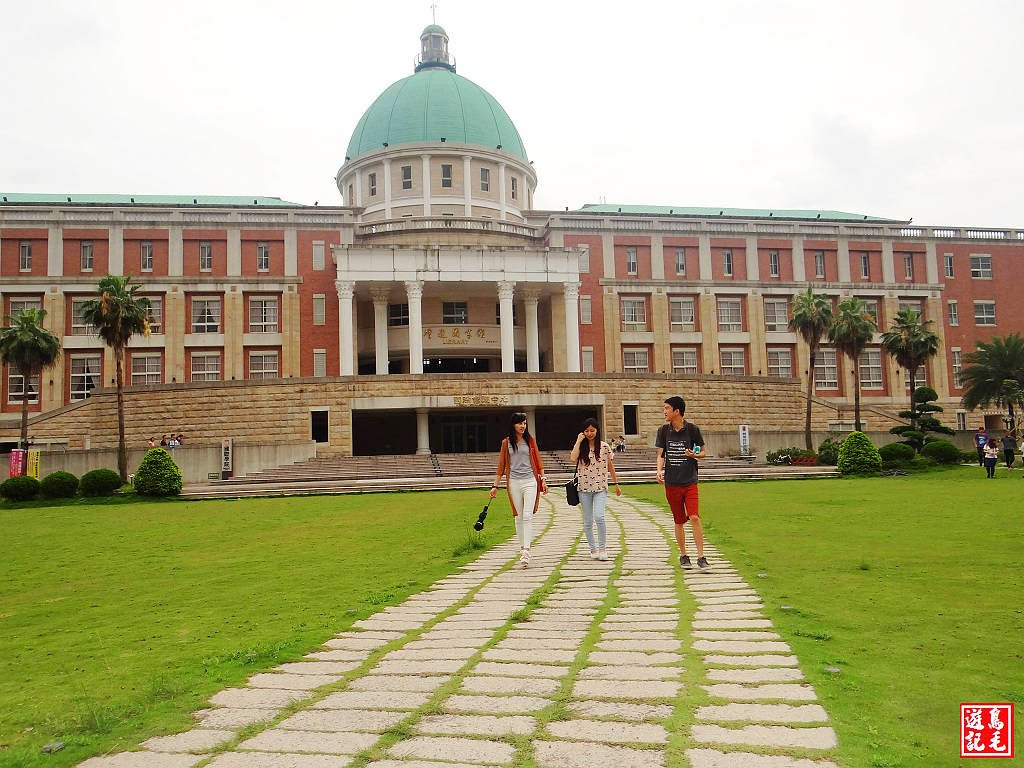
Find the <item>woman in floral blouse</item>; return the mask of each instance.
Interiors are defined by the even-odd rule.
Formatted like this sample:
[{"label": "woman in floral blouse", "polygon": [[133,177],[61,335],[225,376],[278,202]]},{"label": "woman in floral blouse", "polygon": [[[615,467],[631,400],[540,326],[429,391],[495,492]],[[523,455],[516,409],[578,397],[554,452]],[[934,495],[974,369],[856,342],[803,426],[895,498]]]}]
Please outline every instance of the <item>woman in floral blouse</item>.
[{"label": "woman in floral blouse", "polygon": [[[583,431],[579,434],[570,454],[570,460],[577,464],[578,476],[578,487],[583,516],[584,531],[591,551],[591,559],[607,560],[605,508],[607,497],[609,472],[614,483],[617,495],[621,496],[608,443],[601,441],[599,423],[591,417],[583,422]],[[594,533],[595,523],[597,531],[596,542]]]}]

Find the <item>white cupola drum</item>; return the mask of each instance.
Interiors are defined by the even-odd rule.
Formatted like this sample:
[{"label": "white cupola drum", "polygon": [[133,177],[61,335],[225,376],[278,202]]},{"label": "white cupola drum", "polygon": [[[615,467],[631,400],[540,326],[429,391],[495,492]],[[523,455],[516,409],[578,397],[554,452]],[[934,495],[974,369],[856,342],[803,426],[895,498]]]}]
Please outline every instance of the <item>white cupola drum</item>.
[{"label": "white cupola drum", "polygon": [[449,39],[447,34],[441,26],[432,24],[425,28],[421,34],[421,50],[415,70],[417,72],[429,68],[444,68],[454,73],[456,67],[450,62],[448,48]]}]

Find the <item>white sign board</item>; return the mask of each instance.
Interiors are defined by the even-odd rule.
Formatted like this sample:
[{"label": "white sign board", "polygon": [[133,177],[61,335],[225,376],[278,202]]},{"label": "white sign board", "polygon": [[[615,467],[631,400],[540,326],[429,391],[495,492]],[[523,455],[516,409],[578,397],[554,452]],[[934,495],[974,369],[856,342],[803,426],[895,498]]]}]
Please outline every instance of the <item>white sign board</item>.
[{"label": "white sign board", "polygon": [[745,424],[738,427],[739,441],[740,455],[745,456],[750,456],[750,426]]}]

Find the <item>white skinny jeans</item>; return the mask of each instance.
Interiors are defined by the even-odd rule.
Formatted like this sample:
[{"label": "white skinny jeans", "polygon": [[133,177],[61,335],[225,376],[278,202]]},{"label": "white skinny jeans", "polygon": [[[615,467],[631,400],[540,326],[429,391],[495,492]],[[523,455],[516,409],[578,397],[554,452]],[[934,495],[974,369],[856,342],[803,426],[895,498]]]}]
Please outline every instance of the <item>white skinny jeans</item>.
[{"label": "white skinny jeans", "polygon": [[532,476],[528,478],[509,478],[508,486],[512,501],[519,514],[514,519],[520,549],[529,549],[532,541],[532,531],[533,513],[538,491],[537,480]]}]

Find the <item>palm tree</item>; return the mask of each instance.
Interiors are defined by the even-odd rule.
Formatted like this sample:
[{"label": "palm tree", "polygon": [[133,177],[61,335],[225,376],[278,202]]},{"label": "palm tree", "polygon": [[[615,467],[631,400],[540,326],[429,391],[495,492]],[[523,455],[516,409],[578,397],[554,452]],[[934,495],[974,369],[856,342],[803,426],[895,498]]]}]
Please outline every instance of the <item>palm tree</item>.
[{"label": "palm tree", "polygon": [[125,438],[123,387],[123,370],[124,352],[132,335],[137,333],[147,336],[151,335],[148,320],[149,298],[135,296],[142,286],[131,282],[132,276],[107,275],[100,280],[98,286],[98,298],[87,301],[83,308],[83,317],[86,323],[93,326],[106,345],[112,348],[115,357],[118,424],[119,433],[118,462],[119,473],[123,482],[127,483],[127,450]]},{"label": "palm tree", "polygon": [[919,312],[910,308],[897,313],[890,329],[882,334],[881,339],[882,345],[886,352],[896,360],[899,365],[907,370],[910,388],[910,427],[917,429],[915,402],[916,376],[919,367],[937,354],[939,341],[938,336],[930,330],[931,320],[922,321]]},{"label": "palm tree", "polygon": [[807,395],[805,425],[805,440],[807,450],[813,450],[811,432],[811,405],[814,388],[814,376],[816,357],[822,337],[827,333],[833,322],[833,314],[830,300],[827,296],[814,294],[813,287],[809,287],[805,293],[798,294],[793,300],[791,317],[788,327],[799,334],[809,347],[809,369],[807,373]]},{"label": "palm tree", "polygon": [[991,342],[976,342],[977,349],[965,356],[966,365],[961,372],[961,379],[966,392],[962,399],[965,407],[972,410],[980,406],[986,407],[993,403],[1007,407],[1012,430],[1016,427],[1014,404],[1021,402],[1021,390],[1024,386],[1024,339],[1017,332],[1004,337],[993,337]]},{"label": "palm tree", "polygon": [[28,409],[30,397],[30,387],[33,376],[39,375],[41,385],[42,371],[54,364],[60,356],[61,348],[60,340],[54,334],[42,327],[46,313],[44,309],[22,309],[16,316],[7,316],[8,326],[0,328],[0,359],[3,363],[17,367],[23,378],[22,393],[21,444],[28,448]]},{"label": "palm tree", "polygon": [[866,310],[862,301],[854,296],[839,303],[838,311],[828,335],[829,340],[839,352],[851,359],[854,365],[855,430],[862,431],[860,404],[860,358],[865,348],[872,340],[877,329],[876,321]]}]

